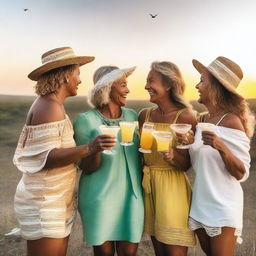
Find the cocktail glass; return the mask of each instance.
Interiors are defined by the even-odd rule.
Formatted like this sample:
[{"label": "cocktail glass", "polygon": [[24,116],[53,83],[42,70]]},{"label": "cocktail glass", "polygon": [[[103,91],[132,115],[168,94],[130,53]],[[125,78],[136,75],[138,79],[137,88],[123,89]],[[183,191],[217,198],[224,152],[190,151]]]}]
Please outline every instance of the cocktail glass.
[{"label": "cocktail glass", "polygon": [[133,141],[134,129],[135,131],[136,123],[134,122],[130,122],[123,121],[119,122],[119,123],[121,131],[121,142],[120,144],[124,146],[129,146],[134,144]]},{"label": "cocktail glass", "polygon": [[154,130],[154,124],[144,123],[142,129],[142,131],[140,141],[140,146],[139,151],[143,153],[150,153],[152,152],[151,149],[153,141],[153,137],[154,138],[152,133]]},{"label": "cocktail glass", "polygon": [[[190,124],[186,124],[178,123],[176,124],[172,124],[171,123],[170,128],[177,133],[184,134],[186,134],[192,127],[192,125]],[[189,147],[190,146],[182,143],[180,143],[180,144],[176,146],[176,148],[183,149],[188,149]]]},{"label": "cocktail glass", "polygon": [[156,140],[157,146],[157,151],[160,152],[160,153],[169,151],[170,146],[172,141],[173,135],[171,132],[163,131],[153,131],[153,135]]},{"label": "cocktail glass", "polygon": [[[110,135],[116,138],[118,133],[120,129],[120,127],[118,126],[110,126],[100,125],[99,127],[101,131],[102,134]],[[116,152],[115,150],[111,149],[109,150],[103,150],[102,152],[106,154],[115,154]]]},{"label": "cocktail glass", "polygon": [[200,122],[199,121],[198,126],[201,130],[202,131],[208,131],[215,132],[215,128],[216,128],[214,124],[210,123],[206,123]]}]

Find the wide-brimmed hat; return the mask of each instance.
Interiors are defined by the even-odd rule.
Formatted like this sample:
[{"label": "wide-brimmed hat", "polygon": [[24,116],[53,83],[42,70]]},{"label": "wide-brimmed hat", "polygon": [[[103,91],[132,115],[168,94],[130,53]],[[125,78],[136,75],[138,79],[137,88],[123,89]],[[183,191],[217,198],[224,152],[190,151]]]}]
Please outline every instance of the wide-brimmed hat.
[{"label": "wide-brimmed hat", "polygon": [[[109,95],[111,88],[112,84],[117,80],[123,77],[123,76],[127,77],[131,75],[137,67],[130,67],[132,68],[127,68],[121,69],[117,68],[104,75],[96,82],[94,86],[89,93],[89,103],[95,106],[96,106],[99,100],[101,105],[107,104],[109,101]],[[100,99],[95,99],[98,98]]]},{"label": "wide-brimmed hat", "polygon": [[70,47],[62,47],[60,48],[56,48],[46,52],[41,56],[42,65],[31,72],[28,76],[31,80],[37,81],[40,76],[45,73],[49,71],[60,67],[77,64],[81,66],[94,60],[96,58],[92,56],[76,56],[72,48]]},{"label": "wide-brimmed hat", "polygon": [[227,58],[222,56],[219,56],[208,66],[207,67],[198,61],[194,59],[192,61],[193,64],[200,74],[204,71],[207,70],[229,91],[234,94],[238,96],[243,98],[240,94],[236,92],[236,90],[239,84],[243,77],[243,73],[239,65]]}]

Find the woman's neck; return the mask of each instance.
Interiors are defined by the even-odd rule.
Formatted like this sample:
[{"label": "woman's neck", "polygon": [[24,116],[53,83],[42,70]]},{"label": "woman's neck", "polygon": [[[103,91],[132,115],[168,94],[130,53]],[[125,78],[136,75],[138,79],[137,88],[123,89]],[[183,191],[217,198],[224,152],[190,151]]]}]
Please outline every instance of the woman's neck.
[{"label": "woman's neck", "polygon": [[158,109],[157,107],[157,112],[158,110],[159,114],[163,116],[167,114],[172,113],[172,112],[177,110],[178,109],[174,104],[169,101],[163,101],[165,102],[161,102],[157,103]]},{"label": "woman's neck", "polygon": [[109,103],[110,104],[104,105],[100,108],[98,108],[98,109],[102,115],[103,115],[108,118],[112,119],[116,119],[120,117],[122,113],[121,106],[118,105],[111,102]]},{"label": "woman's neck", "polygon": [[222,116],[223,115],[228,112],[218,107],[210,105],[209,105],[207,106],[206,106],[208,111],[208,115],[210,119],[216,117]]}]

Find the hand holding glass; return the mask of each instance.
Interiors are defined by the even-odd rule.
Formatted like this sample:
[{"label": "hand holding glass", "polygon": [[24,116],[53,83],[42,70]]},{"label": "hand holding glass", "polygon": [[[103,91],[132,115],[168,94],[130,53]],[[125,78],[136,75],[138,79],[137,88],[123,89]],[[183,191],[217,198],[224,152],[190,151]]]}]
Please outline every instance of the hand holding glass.
[{"label": "hand holding glass", "polygon": [[119,122],[119,123],[121,131],[121,142],[120,144],[124,146],[129,146],[134,144],[133,141],[134,130],[136,126],[136,123],[134,122],[130,122],[123,121]]},{"label": "hand holding glass", "polygon": [[[171,123],[170,128],[177,133],[184,134],[186,134],[192,127],[192,125],[190,124],[180,124],[182,123],[178,124],[178,123],[176,124],[172,124]],[[189,147],[188,145],[181,143],[180,144],[176,146],[176,148],[183,149],[188,149]]]},{"label": "hand holding glass", "polygon": [[154,125],[152,124],[144,123],[142,129],[142,131],[140,141],[140,146],[139,151],[143,153],[150,153],[152,152],[151,149],[153,141],[153,136],[152,132],[154,131]]},{"label": "hand holding glass", "polygon": [[171,132],[163,131],[153,131],[153,135],[156,140],[157,146],[157,151],[161,153],[161,152],[165,152],[169,151],[170,146],[172,141],[173,136]]},{"label": "hand holding glass", "polygon": [[[120,127],[118,126],[110,126],[100,125],[99,127],[101,131],[102,134],[110,135],[116,138],[118,133],[120,129]],[[103,153],[108,154],[115,154],[116,152],[115,150],[111,149],[109,150],[103,150]]]}]

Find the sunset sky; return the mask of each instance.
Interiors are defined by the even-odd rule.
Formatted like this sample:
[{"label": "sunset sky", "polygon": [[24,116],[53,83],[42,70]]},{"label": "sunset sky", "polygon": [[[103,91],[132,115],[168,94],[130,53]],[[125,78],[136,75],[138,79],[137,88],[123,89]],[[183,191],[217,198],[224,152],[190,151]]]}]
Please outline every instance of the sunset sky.
[{"label": "sunset sky", "polygon": [[[95,61],[81,68],[81,76],[82,84],[79,90],[79,95],[85,95],[92,86],[92,77],[94,70],[103,65],[116,65],[122,68],[137,65],[136,71],[129,79],[130,94],[129,99],[147,99],[148,95],[144,89],[145,81],[151,62],[156,61],[168,60],[178,65],[182,72],[187,85],[185,96],[190,99],[197,98],[197,93],[194,87],[200,76],[192,65],[191,60],[195,58],[207,65],[218,56],[222,55],[231,59],[238,63],[244,71],[244,79],[238,91],[245,97],[256,97],[256,0],[250,0],[153,0],[48,0],[0,0],[1,5],[0,12],[1,59],[0,66],[0,94],[34,95],[33,87],[34,83],[27,78],[27,74],[42,63],[40,59],[42,53],[53,48],[65,46],[71,46],[78,55],[91,55],[96,57]],[[149,13],[159,15],[154,19],[150,18]],[[25,13],[23,8],[29,8]]]}]

